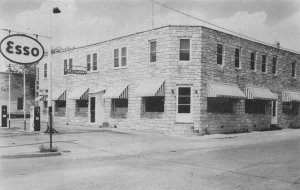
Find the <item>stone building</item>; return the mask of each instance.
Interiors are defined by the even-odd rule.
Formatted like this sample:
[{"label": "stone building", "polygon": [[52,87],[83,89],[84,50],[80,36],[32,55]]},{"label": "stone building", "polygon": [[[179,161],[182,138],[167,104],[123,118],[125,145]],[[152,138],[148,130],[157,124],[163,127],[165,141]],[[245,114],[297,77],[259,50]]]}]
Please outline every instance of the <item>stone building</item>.
[{"label": "stone building", "polygon": [[[168,134],[212,133],[240,132],[250,130],[259,130],[269,128],[271,124],[286,128],[299,122],[300,83],[299,54],[280,48],[278,44],[273,46],[269,45],[201,26],[166,26],[102,42],[93,44],[54,54],[52,58],[52,76],[53,91],[52,95],[56,122],[88,124],[89,127],[105,125],[133,129],[161,131]],[[45,59],[39,65],[39,88],[42,93],[39,97],[42,108],[47,106],[47,88],[49,72],[49,65]],[[84,70],[88,72],[84,75],[70,74],[76,70]]]},{"label": "stone building", "polygon": [[[24,94],[23,87],[23,75],[21,74],[11,74],[11,117],[13,118],[18,117],[22,117],[24,116],[23,107],[23,98]],[[8,107],[9,95],[9,76],[8,72],[0,72],[0,106],[5,105]],[[26,114],[29,115],[29,108],[34,105],[34,98],[35,94],[34,93],[35,89],[34,88],[34,84],[30,84],[29,80],[26,83]]]}]

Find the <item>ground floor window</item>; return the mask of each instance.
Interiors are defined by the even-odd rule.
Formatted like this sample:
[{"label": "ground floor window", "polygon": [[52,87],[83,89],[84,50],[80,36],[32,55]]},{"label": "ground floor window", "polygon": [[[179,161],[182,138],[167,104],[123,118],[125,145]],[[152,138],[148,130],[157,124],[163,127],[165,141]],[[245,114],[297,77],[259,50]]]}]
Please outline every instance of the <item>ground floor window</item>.
[{"label": "ground floor window", "polygon": [[76,100],[75,115],[77,117],[87,117],[88,113],[88,100]]},{"label": "ground floor window", "polygon": [[258,114],[266,114],[267,102],[269,101],[265,100],[247,100],[249,99],[245,100],[245,113]]},{"label": "ground floor window", "polygon": [[210,113],[234,113],[234,104],[235,100],[234,99],[226,98],[209,97],[208,99],[207,97],[207,112]]},{"label": "ground floor window", "polygon": [[142,111],[147,112],[164,112],[164,97],[144,97],[143,100],[144,110]]},{"label": "ground floor window", "polygon": [[297,102],[283,102],[282,104],[283,108],[282,106],[282,112],[287,115],[298,115],[299,113],[299,103]]},{"label": "ground floor window", "polygon": [[17,109],[19,110],[23,110],[23,98],[18,98],[17,101]]},{"label": "ground floor window", "polygon": [[56,101],[55,102],[55,116],[65,116],[66,108],[66,101],[62,100],[58,100]]},{"label": "ground floor window", "polygon": [[112,99],[112,110],[111,115],[114,117],[125,117],[127,116],[128,108],[128,99]]}]

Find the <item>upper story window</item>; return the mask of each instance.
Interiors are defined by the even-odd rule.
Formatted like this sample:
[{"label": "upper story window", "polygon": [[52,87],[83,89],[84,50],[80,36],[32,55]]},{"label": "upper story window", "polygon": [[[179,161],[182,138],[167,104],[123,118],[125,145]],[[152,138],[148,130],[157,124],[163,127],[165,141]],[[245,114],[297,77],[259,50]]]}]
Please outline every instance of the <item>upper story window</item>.
[{"label": "upper story window", "polygon": [[44,78],[47,78],[47,63],[45,63],[44,66]]},{"label": "upper story window", "polygon": [[150,41],[150,62],[156,62],[156,46],[157,42],[155,41]]},{"label": "upper story window", "polygon": [[219,44],[217,46],[217,64],[222,65],[223,65],[223,45]]},{"label": "upper story window", "polygon": [[[127,65],[127,48],[125,47],[120,48],[114,49],[114,68],[122,67],[126,67]],[[121,59],[121,64],[120,62]]]},{"label": "upper story window", "polygon": [[255,67],[256,63],[255,61],[256,57],[256,53],[254,52],[252,52],[250,58],[250,69],[254,71],[255,71]]},{"label": "upper story window", "polygon": [[67,59],[64,59],[64,74],[65,76],[68,72],[68,68],[70,70],[72,70],[73,66],[73,59],[71,58]]},{"label": "upper story window", "polygon": [[267,56],[266,55],[262,55],[262,72],[265,73],[266,73],[267,65]]},{"label": "upper story window", "polygon": [[275,57],[273,57],[272,64],[272,74],[275,74],[276,76],[277,72],[277,58]]},{"label": "upper story window", "polygon": [[179,58],[180,61],[189,61],[190,59],[190,39],[180,39],[180,43]]},{"label": "upper story window", "polygon": [[240,48],[235,48],[235,67],[237,68],[241,68],[240,62],[240,58],[241,52]]},{"label": "upper story window", "polygon": [[91,56],[89,53],[87,56],[87,64],[86,68],[87,66],[87,71],[90,71],[91,69]]},{"label": "upper story window", "polygon": [[291,72],[292,76],[292,77],[296,77],[296,61],[293,61],[292,64],[292,74]]},{"label": "upper story window", "polygon": [[[94,54],[87,54],[86,61],[87,61],[86,64],[87,71],[95,70],[93,71],[97,70],[97,53],[92,53]],[[92,61],[91,59],[92,57]]]},{"label": "upper story window", "polygon": [[97,53],[93,53],[93,69],[94,71],[97,70]]}]

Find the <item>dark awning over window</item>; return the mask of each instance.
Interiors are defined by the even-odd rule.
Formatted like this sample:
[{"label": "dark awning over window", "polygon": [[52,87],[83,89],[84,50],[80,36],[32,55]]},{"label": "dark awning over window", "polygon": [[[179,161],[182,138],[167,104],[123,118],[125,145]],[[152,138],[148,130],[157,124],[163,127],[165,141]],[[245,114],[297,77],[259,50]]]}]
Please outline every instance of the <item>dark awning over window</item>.
[{"label": "dark awning over window", "polygon": [[53,92],[52,99],[53,101],[57,100],[61,100],[66,101],[66,89],[58,89],[54,91]]},{"label": "dark awning over window", "polygon": [[137,87],[136,92],[138,95],[138,96],[142,97],[159,96],[165,96],[164,81],[165,80],[148,80],[150,81],[145,81],[143,82]]},{"label": "dark awning over window", "polygon": [[89,88],[83,87],[74,87],[76,88],[72,88],[68,94],[68,99],[75,100],[88,100],[88,94]]},{"label": "dark awning over window", "polygon": [[103,94],[103,98],[112,99],[128,99],[128,84],[124,84],[117,86],[108,88],[104,95]]}]

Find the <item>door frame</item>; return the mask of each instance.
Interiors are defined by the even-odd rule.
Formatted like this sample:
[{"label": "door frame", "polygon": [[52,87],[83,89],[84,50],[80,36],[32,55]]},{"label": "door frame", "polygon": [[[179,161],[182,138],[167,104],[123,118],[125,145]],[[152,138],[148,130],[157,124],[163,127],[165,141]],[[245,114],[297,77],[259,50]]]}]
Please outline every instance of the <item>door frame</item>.
[{"label": "door frame", "polygon": [[[176,122],[185,123],[192,123],[193,121],[193,92],[192,94],[193,90],[193,86],[191,85],[179,85],[177,86],[176,87],[176,111],[175,116]],[[179,114],[178,111],[178,104],[179,92],[179,88],[190,88],[190,113],[188,114]],[[184,115],[188,115],[188,117],[184,117]],[[183,119],[186,118],[186,120]]]},{"label": "door frame", "polygon": [[[272,100],[271,103],[271,124],[278,124],[278,101],[276,100]],[[274,107],[274,102],[275,104],[275,110]],[[275,117],[274,115],[275,112]]]}]

